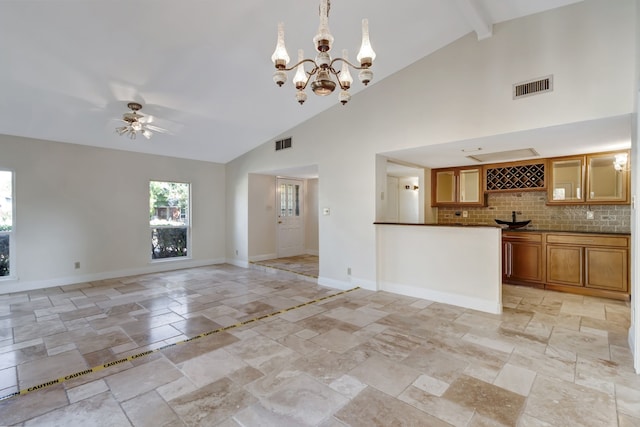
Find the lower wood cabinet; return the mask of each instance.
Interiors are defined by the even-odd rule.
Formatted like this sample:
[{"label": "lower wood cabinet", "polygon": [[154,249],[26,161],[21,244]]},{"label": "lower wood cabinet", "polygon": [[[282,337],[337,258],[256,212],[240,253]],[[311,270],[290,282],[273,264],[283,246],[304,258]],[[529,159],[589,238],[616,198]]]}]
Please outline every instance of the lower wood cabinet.
[{"label": "lower wood cabinet", "polygon": [[533,233],[503,232],[503,278],[507,281],[514,283],[523,282],[543,282],[544,278],[544,254],[542,248],[542,233]]},{"label": "lower wood cabinet", "polygon": [[629,235],[590,234],[586,233],[512,232],[504,231],[503,236],[503,278],[506,283],[522,284],[581,294],[628,300],[629,296]]}]

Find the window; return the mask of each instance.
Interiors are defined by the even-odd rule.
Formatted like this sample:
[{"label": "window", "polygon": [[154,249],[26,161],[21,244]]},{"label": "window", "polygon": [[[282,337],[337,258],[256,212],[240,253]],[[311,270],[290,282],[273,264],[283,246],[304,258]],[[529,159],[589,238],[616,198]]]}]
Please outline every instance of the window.
[{"label": "window", "polygon": [[300,184],[280,183],[280,217],[300,216],[300,202],[299,198],[300,194]]},{"label": "window", "polygon": [[172,182],[150,181],[149,193],[150,197],[151,259],[160,259],[180,257],[187,257],[189,253],[190,227],[190,184]]},{"label": "window", "polygon": [[13,246],[13,173],[9,171],[4,171],[0,170],[0,277],[15,276],[12,273],[10,251]]}]

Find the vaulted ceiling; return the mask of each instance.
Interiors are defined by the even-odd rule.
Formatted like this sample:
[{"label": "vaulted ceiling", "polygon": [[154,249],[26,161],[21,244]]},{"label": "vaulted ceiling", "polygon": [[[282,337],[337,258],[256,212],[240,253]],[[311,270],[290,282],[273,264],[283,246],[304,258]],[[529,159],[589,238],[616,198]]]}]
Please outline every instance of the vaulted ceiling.
[{"label": "vaulted ceiling", "polygon": [[[225,163],[337,104],[337,94],[322,98],[311,95],[304,106],[297,105],[291,84],[279,89],[272,81],[273,67],[270,58],[275,46],[277,22],[284,22],[289,53],[293,59],[298,48],[303,48],[309,57],[313,50],[312,39],[318,27],[318,0],[245,0],[241,1],[181,0],[0,0],[0,134],[4,134]],[[470,32],[476,32],[479,38],[490,37],[493,24],[573,3],[580,0],[400,0],[396,1],[332,0],[329,23],[335,39],[333,54],[347,47],[353,59],[360,43],[360,21],[368,17],[372,43],[378,57],[373,67],[373,84]],[[150,141],[140,137],[134,140],[117,135],[114,130],[131,100],[143,104],[142,113],[154,116],[156,125],[170,130],[170,134],[155,134]],[[356,80],[352,93],[356,93],[363,87]]]}]

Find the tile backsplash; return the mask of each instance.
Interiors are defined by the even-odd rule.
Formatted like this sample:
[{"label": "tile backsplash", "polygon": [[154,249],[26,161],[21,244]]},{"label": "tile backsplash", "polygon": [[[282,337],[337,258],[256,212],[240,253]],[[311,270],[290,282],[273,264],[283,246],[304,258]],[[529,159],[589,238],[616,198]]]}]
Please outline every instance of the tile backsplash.
[{"label": "tile backsplash", "polygon": [[[474,207],[438,208],[438,224],[486,224],[495,225],[494,219],[511,221],[511,211],[517,211],[517,220],[532,220],[526,229],[537,230],[630,233],[630,205],[586,205],[552,206],[546,205],[547,192],[488,193],[487,207]],[[587,219],[587,211],[593,211],[593,219]],[[463,211],[467,212],[467,218],[463,217]]]}]

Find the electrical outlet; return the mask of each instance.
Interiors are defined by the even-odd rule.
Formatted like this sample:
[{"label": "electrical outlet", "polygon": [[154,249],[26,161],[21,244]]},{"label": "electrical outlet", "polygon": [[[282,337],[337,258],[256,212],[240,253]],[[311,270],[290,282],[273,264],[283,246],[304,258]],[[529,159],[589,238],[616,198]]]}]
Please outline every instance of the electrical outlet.
[{"label": "electrical outlet", "polygon": [[467,218],[468,216],[468,211],[463,211],[462,214],[463,218]]},{"label": "electrical outlet", "polygon": [[589,220],[593,220],[594,218],[594,212],[592,211],[588,211],[587,210],[586,217]]}]

